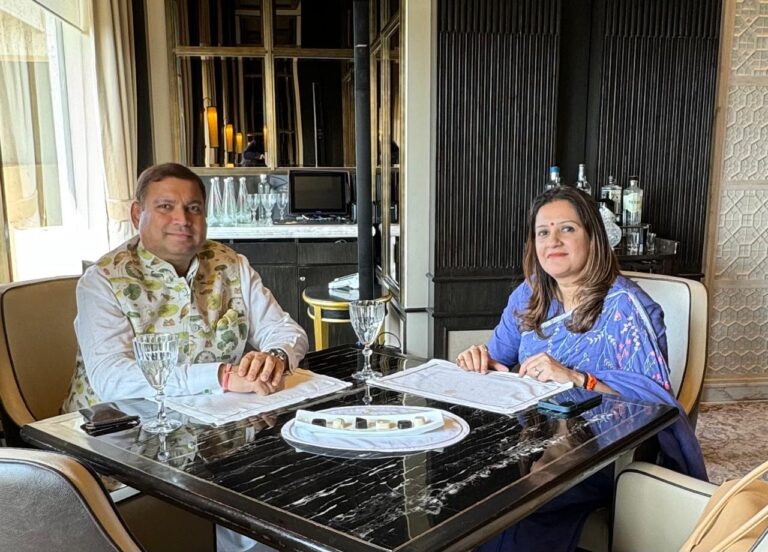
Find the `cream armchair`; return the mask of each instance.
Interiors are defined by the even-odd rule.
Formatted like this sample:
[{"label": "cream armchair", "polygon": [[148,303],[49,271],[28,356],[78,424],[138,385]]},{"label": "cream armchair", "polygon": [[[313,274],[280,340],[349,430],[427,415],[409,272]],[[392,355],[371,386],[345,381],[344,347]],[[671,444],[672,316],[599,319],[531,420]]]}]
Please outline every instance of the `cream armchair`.
[{"label": "cream armchair", "polygon": [[[708,330],[708,295],[705,286],[699,282],[678,277],[636,272],[623,272],[623,275],[635,281],[663,309],[667,335],[670,378],[674,393],[691,421],[695,425],[706,363]],[[602,552],[608,549],[610,520],[610,512],[606,509],[599,509],[587,519],[579,544],[580,548],[594,552]]]},{"label": "cream armchair", "polygon": [[0,448],[0,500],[4,506],[0,510],[0,549],[19,552],[32,552],[42,550],[56,550],[62,552],[140,552],[144,550],[131,535],[96,477],[81,464],[72,458],[60,454],[26,449]]},{"label": "cream armchair", "polygon": [[668,351],[671,384],[678,400],[694,425],[703,382],[707,355],[708,327],[708,294],[704,285],[696,281],[673,276],[623,271],[623,275],[635,281],[664,311],[664,319],[667,331]]},{"label": "cream armchair", "polygon": [[[19,436],[19,428],[25,424],[57,415],[67,392],[74,368],[77,343],[73,325],[76,314],[75,290],[79,277],[73,276],[17,282],[0,286],[0,411],[8,445],[25,447]],[[211,522],[165,502],[127,487],[123,487],[109,494],[124,520],[142,545],[151,551],[208,552],[214,549],[214,530]]]},{"label": "cream armchair", "polygon": [[[645,462],[636,462],[627,466],[617,478],[612,544],[611,551],[616,552],[677,552],[692,532],[700,515],[717,486]],[[768,552],[767,531],[749,552]]]}]

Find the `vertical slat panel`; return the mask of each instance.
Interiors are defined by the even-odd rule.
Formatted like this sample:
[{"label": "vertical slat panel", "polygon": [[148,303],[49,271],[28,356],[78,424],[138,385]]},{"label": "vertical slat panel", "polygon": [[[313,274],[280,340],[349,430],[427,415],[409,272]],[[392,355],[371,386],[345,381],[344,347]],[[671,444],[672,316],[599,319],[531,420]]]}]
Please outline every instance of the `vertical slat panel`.
[{"label": "vertical slat panel", "polygon": [[702,267],[709,174],[709,164],[716,78],[720,3],[716,0],[630,0],[609,3],[605,29],[602,90],[600,101],[600,135],[598,139],[597,179],[602,183],[612,174],[625,186],[630,175],[638,174],[645,192],[644,221],[650,223],[659,236],[672,238],[681,241],[679,256],[681,272],[699,273]]},{"label": "vertical slat panel", "polygon": [[528,205],[542,187],[548,166],[554,158],[556,128],[559,0],[445,0],[438,3],[437,150],[437,194],[435,276],[477,274],[520,274],[524,238],[521,234]]}]

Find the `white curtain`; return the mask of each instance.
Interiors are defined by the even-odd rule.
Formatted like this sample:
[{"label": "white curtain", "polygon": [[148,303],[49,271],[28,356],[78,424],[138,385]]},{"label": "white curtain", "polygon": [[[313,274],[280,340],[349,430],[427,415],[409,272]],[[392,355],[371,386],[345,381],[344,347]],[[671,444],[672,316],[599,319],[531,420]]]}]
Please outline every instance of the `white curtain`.
[{"label": "white curtain", "polygon": [[130,220],[130,206],[135,190],[137,158],[136,74],[134,56],[133,25],[131,2],[123,0],[93,0],[92,9],[93,33],[101,128],[106,186],[106,198],[109,223],[109,247],[113,247],[135,234]]}]

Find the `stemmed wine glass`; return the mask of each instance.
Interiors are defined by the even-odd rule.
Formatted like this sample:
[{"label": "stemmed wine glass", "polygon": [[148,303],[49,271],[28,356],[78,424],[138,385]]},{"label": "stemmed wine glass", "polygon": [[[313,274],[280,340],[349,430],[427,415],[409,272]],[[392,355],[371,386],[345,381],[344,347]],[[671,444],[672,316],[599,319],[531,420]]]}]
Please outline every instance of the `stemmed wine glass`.
[{"label": "stemmed wine glass", "polygon": [[260,194],[256,193],[248,194],[248,205],[250,209],[251,213],[251,222],[254,226],[260,224],[259,215],[260,208],[261,202]]},{"label": "stemmed wine glass", "polygon": [[267,193],[261,194],[261,203],[265,210],[265,220],[264,224],[269,226],[273,224],[272,213],[273,208],[277,200],[277,196],[278,194],[270,192],[271,193]]},{"label": "stemmed wine glass", "polygon": [[277,205],[279,213],[279,220],[283,222],[285,215],[285,211],[289,201],[289,197],[287,192],[284,191],[277,194]]},{"label": "stemmed wine glass", "polygon": [[382,376],[381,372],[371,370],[371,363],[370,359],[372,354],[371,345],[378,335],[385,316],[385,302],[378,300],[360,300],[349,302],[349,308],[350,320],[353,328],[358,338],[364,345],[363,354],[365,362],[363,369],[352,374],[355,379],[365,380]]},{"label": "stemmed wine glass", "polygon": [[137,362],[149,384],[157,391],[155,399],[158,403],[158,414],[156,420],[142,425],[145,432],[152,433],[168,434],[181,426],[180,420],[169,419],[166,413],[164,388],[169,377],[177,362],[179,341],[177,336],[172,334],[144,334],[134,337],[133,346]]}]

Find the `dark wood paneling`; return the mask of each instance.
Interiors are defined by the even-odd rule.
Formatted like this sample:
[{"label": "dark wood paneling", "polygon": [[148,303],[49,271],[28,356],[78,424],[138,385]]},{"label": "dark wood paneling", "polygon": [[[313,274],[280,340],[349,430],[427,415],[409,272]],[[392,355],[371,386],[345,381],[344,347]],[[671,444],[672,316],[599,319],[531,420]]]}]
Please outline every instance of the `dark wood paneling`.
[{"label": "dark wood paneling", "polygon": [[530,201],[541,189],[554,153],[559,39],[559,2],[552,0],[491,0],[483,1],[456,0],[438,2],[436,227],[435,276],[481,273],[503,270],[520,273],[523,242],[520,233]]},{"label": "dark wood paneling", "polygon": [[267,264],[297,264],[297,245],[295,241],[276,242],[264,241],[252,241],[250,242],[240,241],[227,244],[233,249],[246,257],[249,261],[257,270],[260,265]]},{"label": "dark wood paneling", "polygon": [[[278,241],[237,241],[226,244],[247,258],[256,271],[260,273],[264,285],[269,288],[283,309],[307,331],[310,344],[310,350],[314,350],[313,324],[306,311],[306,305],[301,298],[301,294],[305,288],[315,285],[325,285],[336,277],[357,272],[357,241],[330,241],[326,242],[313,240],[301,241],[294,240]],[[355,343],[356,339],[350,324],[330,324],[329,342],[331,346],[343,344]]]},{"label": "dark wood paneling", "polygon": [[435,257],[434,262],[434,355],[443,355],[447,330],[479,329],[504,307],[511,284],[520,280],[526,212],[533,198],[542,190],[549,164],[560,164],[564,184],[573,182],[577,162],[585,162],[595,195],[611,174],[626,186],[629,174],[638,174],[645,193],[644,218],[660,236],[680,241],[678,271],[685,274],[701,274],[705,230],[721,0],[550,0],[444,0],[438,3]]},{"label": "dark wood paneling", "polygon": [[[343,241],[325,242],[313,241],[311,242],[302,242],[298,244],[298,264],[303,265],[328,264],[351,264],[357,262],[357,245],[356,241],[347,242]],[[357,272],[356,268],[349,272]]]},{"label": "dark wood paneling", "polygon": [[270,290],[281,307],[295,320],[299,321],[299,307],[300,301],[299,284],[297,267],[294,265],[276,265],[262,264],[253,268],[261,275],[264,286]]},{"label": "dark wood paneling", "polygon": [[644,192],[644,222],[651,223],[657,235],[680,241],[678,271],[698,274],[702,269],[716,85],[720,15],[720,0],[629,0],[621,2],[605,2],[606,10],[599,117],[599,134],[592,136],[597,152],[596,170],[598,182],[606,182],[609,175],[615,175],[623,186],[631,174],[638,174]]}]

